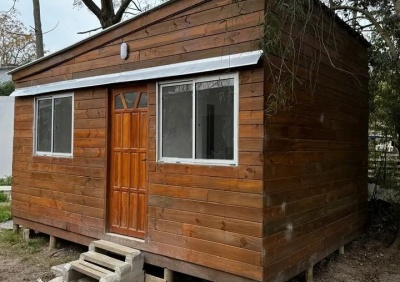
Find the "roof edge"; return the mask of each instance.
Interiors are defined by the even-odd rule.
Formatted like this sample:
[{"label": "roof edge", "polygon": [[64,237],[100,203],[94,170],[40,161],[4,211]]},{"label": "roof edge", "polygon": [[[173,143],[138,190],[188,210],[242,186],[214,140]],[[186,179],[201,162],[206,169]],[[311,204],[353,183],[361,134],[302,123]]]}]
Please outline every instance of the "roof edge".
[{"label": "roof edge", "polygon": [[255,65],[259,62],[263,52],[262,50],[256,50],[247,52],[208,58],[171,64],[140,69],[136,70],[89,77],[56,82],[23,88],[18,88],[10,95],[14,97],[32,96],[56,92],[73,90],[75,89],[122,83],[137,81],[141,81],[159,79],[165,79],[187,75],[191,75],[211,72],[215,71]]},{"label": "roof edge", "polygon": [[358,40],[363,46],[367,48],[367,49],[371,47],[372,45],[364,36],[349,25],[342,19],[333,11],[326,5],[319,0],[314,0],[314,3],[320,7],[328,16],[334,19],[336,23],[347,31],[349,35]]},{"label": "roof edge", "polygon": [[53,57],[57,55],[73,48],[102,35],[119,27],[141,18],[144,16],[164,7],[170,5],[175,2],[179,1],[181,0],[170,0],[166,2],[152,8],[136,16],[123,21],[106,28],[99,32],[93,35],[83,39],[56,51],[52,52],[47,55],[32,61],[16,68],[6,73],[11,75],[30,66]]},{"label": "roof edge", "polygon": [[[79,41],[59,50],[53,52],[45,56],[13,69],[6,73],[11,75],[19,71],[27,68],[35,64],[46,60],[66,51],[71,49],[95,38],[99,37],[104,34],[131,22],[139,19],[155,11],[171,4],[181,0],[170,0],[166,2],[152,8],[134,17],[121,22],[104,29],[100,32]],[[322,9],[327,15],[331,17],[353,37],[359,41],[364,47],[369,48],[373,45],[361,34],[356,31],[349,25],[345,22],[333,11],[327,6],[319,0],[314,0],[314,3]]]}]

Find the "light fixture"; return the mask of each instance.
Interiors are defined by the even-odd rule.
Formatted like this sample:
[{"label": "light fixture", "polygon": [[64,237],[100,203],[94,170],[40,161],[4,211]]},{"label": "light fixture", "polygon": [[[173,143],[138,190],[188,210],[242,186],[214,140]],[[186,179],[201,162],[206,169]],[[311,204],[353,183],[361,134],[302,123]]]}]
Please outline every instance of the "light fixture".
[{"label": "light fixture", "polygon": [[127,43],[123,42],[120,47],[120,53],[121,59],[125,60],[126,59],[128,58],[129,52],[129,47]]}]

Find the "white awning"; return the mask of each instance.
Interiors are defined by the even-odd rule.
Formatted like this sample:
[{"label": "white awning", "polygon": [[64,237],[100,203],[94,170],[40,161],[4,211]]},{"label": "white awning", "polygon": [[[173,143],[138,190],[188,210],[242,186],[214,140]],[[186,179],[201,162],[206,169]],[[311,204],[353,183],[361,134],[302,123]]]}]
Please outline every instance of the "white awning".
[{"label": "white awning", "polygon": [[130,71],[105,75],[70,80],[17,89],[10,95],[16,97],[25,96],[29,96],[50,93],[60,91],[71,90],[80,88],[128,82],[141,81],[155,79],[160,79],[184,75],[196,74],[201,73],[220,70],[253,65],[257,64],[262,54],[262,50],[223,56],[185,62]]}]

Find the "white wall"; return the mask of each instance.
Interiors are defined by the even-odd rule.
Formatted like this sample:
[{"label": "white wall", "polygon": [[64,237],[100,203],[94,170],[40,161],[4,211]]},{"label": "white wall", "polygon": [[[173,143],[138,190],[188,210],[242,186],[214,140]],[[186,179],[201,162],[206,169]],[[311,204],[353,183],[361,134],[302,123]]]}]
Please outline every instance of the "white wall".
[{"label": "white wall", "polygon": [[11,175],[12,171],[12,153],[13,149],[14,119],[14,97],[0,97],[0,178],[3,178],[5,176]]}]

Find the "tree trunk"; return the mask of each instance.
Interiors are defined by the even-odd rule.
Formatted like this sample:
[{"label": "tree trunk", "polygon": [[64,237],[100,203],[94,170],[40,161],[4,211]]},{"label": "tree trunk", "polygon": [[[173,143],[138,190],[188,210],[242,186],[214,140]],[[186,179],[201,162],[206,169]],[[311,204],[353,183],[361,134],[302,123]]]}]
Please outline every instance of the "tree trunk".
[{"label": "tree trunk", "polygon": [[33,0],[33,10],[35,27],[35,31],[36,49],[36,57],[39,58],[44,56],[43,36],[42,29],[40,11],[40,5],[39,0]]},{"label": "tree trunk", "polygon": [[[357,25],[357,16],[358,14],[356,10],[353,10],[352,17],[353,17],[352,21],[352,25],[353,29],[355,29]],[[357,7],[358,5],[358,0],[354,1],[354,7]]]}]

